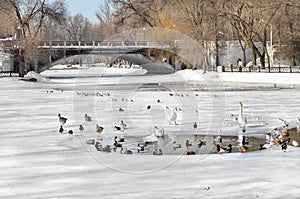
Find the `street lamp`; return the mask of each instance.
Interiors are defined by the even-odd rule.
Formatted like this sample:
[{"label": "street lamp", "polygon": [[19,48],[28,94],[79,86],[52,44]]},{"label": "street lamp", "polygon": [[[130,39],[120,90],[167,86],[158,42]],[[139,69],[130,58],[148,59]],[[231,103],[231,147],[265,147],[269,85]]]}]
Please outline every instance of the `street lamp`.
[{"label": "street lamp", "polygon": [[143,40],[145,44],[145,32],[146,28],[144,26],[143,31],[144,35]]},{"label": "street lamp", "polygon": [[270,67],[273,67],[273,46],[272,41],[273,43],[272,39],[273,41],[272,36],[272,24],[271,23],[269,24],[263,19],[261,19],[261,22],[266,23],[268,25],[270,25],[270,45],[269,43],[270,47],[269,45],[270,52],[269,56],[270,54]]}]

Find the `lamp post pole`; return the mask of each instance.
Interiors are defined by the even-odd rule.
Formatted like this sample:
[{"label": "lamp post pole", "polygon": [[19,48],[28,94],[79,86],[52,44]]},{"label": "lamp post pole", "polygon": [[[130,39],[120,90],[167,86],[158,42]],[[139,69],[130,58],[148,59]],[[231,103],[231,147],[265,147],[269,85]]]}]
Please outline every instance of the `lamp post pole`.
[{"label": "lamp post pole", "polygon": [[270,24],[270,57],[271,55],[270,64],[272,68],[273,66],[273,51],[272,36],[272,24]]},{"label": "lamp post pole", "polygon": [[144,26],[143,31],[144,35],[143,36],[143,40],[145,44],[145,32],[146,28]]}]

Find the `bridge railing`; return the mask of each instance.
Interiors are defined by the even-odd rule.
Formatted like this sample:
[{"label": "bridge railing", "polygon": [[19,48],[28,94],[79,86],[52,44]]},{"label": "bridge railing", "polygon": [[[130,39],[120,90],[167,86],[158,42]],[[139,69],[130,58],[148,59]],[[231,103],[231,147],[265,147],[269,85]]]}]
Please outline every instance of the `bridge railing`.
[{"label": "bridge railing", "polygon": [[133,47],[150,47],[155,48],[153,47],[162,48],[170,48],[170,46],[169,45],[159,44],[157,42],[141,41],[128,41],[124,40],[126,41],[51,41],[41,42],[39,46],[41,48],[100,48],[102,47],[107,48],[122,47],[126,48]]}]

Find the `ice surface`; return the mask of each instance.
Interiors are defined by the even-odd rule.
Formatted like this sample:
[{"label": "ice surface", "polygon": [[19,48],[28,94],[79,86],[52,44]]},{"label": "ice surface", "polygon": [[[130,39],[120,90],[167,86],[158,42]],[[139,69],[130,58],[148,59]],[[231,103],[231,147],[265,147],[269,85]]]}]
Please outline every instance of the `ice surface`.
[{"label": "ice surface", "polygon": [[[207,80],[203,83],[195,84],[185,79],[184,75],[177,73],[172,75],[94,78],[64,79],[53,79],[49,82],[27,82],[19,81],[15,78],[1,78],[0,114],[0,130],[1,134],[0,147],[0,198],[170,198],[297,198],[300,193],[298,178],[299,174],[300,148],[288,147],[286,154],[280,150],[262,151],[241,154],[207,155],[188,156],[174,155],[153,156],[140,154],[126,155],[115,153],[108,154],[96,151],[94,146],[85,144],[86,139],[97,139],[101,137],[94,131],[97,123],[105,128],[102,136],[112,139],[114,135],[121,135],[113,130],[113,125],[120,124],[120,120],[124,120],[128,126],[123,135],[128,136],[149,136],[154,125],[165,127],[166,134],[218,134],[221,128],[223,134],[236,134],[240,129],[228,121],[229,113],[238,114],[239,101],[245,105],[244,112],[250,118],[259,117],[268,124],[262,128],[248,128],[246,133],[261,135],[268,129],[280,125],[278,118],[283,118],[290,122],[295,122],[300,113],[299,99],[300,93],[298,89],[273,89],[249,91],[233,90],[229,92],[221,89],[208,89],[214,84]],[[174,106],[183,110],[178,112],[178,125],[168,125],[168,119]],[[58,113],[68,118],[63,135],[59,133]],[[84,122],[84,113],[92,116],[92,122]],[[84,134],[80,134],[78,128],[81,123],[85,127]],[[193,129],[193,124],[196,120],[199,124],[199,130]],[[66,132],[72,128],[75,135],[70,137]],[[125,112],[118,112],[121,106]],[[146,108],[151,104],[151,110]],[[213,74],[207,76],[215,78]]]}]

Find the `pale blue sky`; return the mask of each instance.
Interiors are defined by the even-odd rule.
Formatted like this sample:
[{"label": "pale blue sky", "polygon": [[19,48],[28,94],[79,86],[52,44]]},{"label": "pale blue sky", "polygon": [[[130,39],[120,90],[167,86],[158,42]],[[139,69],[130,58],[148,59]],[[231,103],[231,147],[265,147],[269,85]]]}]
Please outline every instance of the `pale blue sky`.
[{"label": "pale blue sky", "polygon": [[103,2],[103,0],[66,0],[66,5],[69,11],[72,15],[75,15],[79,13],[83,15],[88,18],[90,22],[97,22],[97,17],[96,19],[95,13],[98,8]]}]

